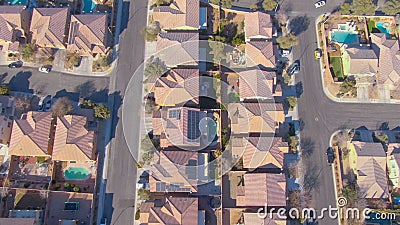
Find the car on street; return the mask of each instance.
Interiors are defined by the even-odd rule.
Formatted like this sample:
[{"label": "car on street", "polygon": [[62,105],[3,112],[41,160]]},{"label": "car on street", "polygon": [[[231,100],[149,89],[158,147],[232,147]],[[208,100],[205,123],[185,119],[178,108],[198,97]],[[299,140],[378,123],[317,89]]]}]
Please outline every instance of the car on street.
[{"label": "car on street", "polygon": [[299,60],[297,60],[289,67],[288,71],[289,75],[293,75],[293,74],[301,72],[300,71],[300,64]]},{"label": "car on street", "polygon": [[51,66],[42,66],[41,67],[40,66],[38,70],[40,71],[38,72],[49,73],[51,70]]},{"label": "car on street", "polygon": [[23,66],[23,62],[21,61],[15,61],[17,62],[13,62],[8,65],[9,68],[19,68]]},{"label": "car on street", "polygon": [[322,53],[321,49],[317,48],[318,49],[314,50],[314,55],[316,60],[319,60],[321,57]]},{"label": "car on street", "polygon": [[320,0],[322,1],[319,1],[314,4],[315,6],[315,8],[319,8],[325,5],[326,3],[326,1],[324,0]]},{"label": "car on street", "polygon": [[333,149],[332,147],[328,147],[327,151],[326,155],[327,153],[327,156],[328,160],[327,160],[329,164],[332,164],[334,161],[334,154]]}]

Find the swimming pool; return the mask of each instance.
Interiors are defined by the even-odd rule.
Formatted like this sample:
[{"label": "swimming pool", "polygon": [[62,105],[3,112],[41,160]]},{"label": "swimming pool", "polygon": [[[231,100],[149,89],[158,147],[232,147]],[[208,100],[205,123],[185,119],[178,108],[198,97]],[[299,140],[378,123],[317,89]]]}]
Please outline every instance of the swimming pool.
[{"label": "swimming pool", "polygon": [[27,0],[12,0],[7,2],[10,4],[13,5],[27,5]]},{"label": "swimming pool", "polygon": [[80,167],[69,167],[68,169],[64,171],[64,177],[68,180],[84,180],[88,178],[90,174],[88,170],[84,168]]},{"label": "swimming pool", "polygon": [[92,0],[83,0],[83,7],[82,12],[89,13],[94,11],[96,7],[97,4]]},{"label": "swimming pool", "polygon": [[384,34],[388,37],[390,37],[390,30],[389,23],[385,22],[378,22],[377,24],[376,22],[376,27],[381,31],[379,32],[386,33]]},{"label": "swimming pool", "polygon": [[331,34],[331,38],[333,42],[341,43],[346,44],[354,44],[358,43],[358,36],[356,33],[352,33],[343,31],[332,31]]}]

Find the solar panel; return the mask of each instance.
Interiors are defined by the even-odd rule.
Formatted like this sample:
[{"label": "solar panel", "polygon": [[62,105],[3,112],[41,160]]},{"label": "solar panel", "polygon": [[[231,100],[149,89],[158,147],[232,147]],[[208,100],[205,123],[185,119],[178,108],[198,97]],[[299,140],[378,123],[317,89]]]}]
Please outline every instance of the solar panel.
[{"label": "solar panel", "polygon": [[198,111],[188,111],[188,129],[187,127],[188,133],[188,141],[191,142],[196,142],[199,137],[200,137],[199,120],[200,115]]}]

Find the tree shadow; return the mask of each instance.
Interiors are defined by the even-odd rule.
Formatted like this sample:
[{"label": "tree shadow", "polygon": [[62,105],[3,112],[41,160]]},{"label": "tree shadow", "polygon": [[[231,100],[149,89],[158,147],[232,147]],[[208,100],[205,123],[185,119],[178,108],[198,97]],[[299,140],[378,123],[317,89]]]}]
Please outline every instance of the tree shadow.
[{"label": "tree shadow", "polygon": [[289,26],[289,30],[295,34],[296,35],[298,35],[307,30],[310,24],[310,19],[306,16],[308,15],[303,15],[305,16],[300,16],[294,17],[291,21],[290,19]]},{"label": "tree shadow", "polygon": [[105,141],[106,144],[108,144],[115,136],[118,123],[120,119],[118,115],[118,111],[121,106],[123,102],[123,99],[121,94],[120,91],[118,91],[113,93],[108,96],[109,100],[113,100],[113,105],[111,108],[111,131],[109,137],[107,134]]},{"label": "tree shadow", "polygon": [[296,82],[295,88],[296,90],[296,94],[297,98],[300,98],[303,92],[303,84],[300,80],[297,84]]},{"label": "tree shadow", "polygon": [[312,138],[302,138],[300,148],[301,146],[301,151],[302,157],[308,158],[313,154],[314,150],[315,144],[311,139]]},{"label": "tree shadow", "polygon": [[5,79],[8,75],[7,71],[6,73],[1,74],[0,77],[0,84],[4,84],[5,83]]},{"label": "tree shadow", "polygon": [[32,73],[28,71],[20,71],[22,72],[18,72],[15,76],[14,75],[11,79],[9,83],[9,87],[11,91],[25,92],[29,93],[33,93],[33,90],[28,87],[30,87],[30,83],[29,79],[32,75]]},{"label": "tree shadow", "polygon": [[378,124],[378,130],[389,130],[389,122],[384,122],[380,124]]},{"label": "tree shadow", "polygon": [[80,97],[85,98],[89,96],[95,92],[96,92],[96,88],[94,82],[91,80],[89,80],[75,87],[75,92],[78,92],[80,96]]}]

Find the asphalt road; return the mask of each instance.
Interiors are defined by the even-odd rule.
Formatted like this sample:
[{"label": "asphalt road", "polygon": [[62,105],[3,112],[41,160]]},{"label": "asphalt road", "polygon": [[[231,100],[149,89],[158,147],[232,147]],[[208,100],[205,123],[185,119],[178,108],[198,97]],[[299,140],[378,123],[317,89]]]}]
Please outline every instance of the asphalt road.
[{"label": "asphalt road", "polygon": [[108,97],[109,77],[107,76],[103,77],[83,76],[67,74],[52,71],[48,74],[39,72],[36,68],[23,67],[11,69],[2,65],[0,68],[0,83],[8,83],[12,91],[26,92],[38,95],[50,95],[58,97],[63,96],[68,96],[73,100],[77,100],[81,97],[89,98],[98,102],[106,102]]},{"label": "asphalt road", "polygon": [[[139,112],[131,112],[129,120],[130,124],[125,125],[133,127],[128,137],[124,136],[122,121],[122,112],[121,99],[126,105],[128,100],[130,104],[139,106],[135,109],[139,110],[142,103],[142,76],[133,76],[134,73],[144,60],[144,52],[145,44],[143,36],[140,32],[146,25],[147,15],[147,0],[136,0],[134,1],[124,1],[122,16],[122,29],[119,42],[119,48],[118,63],[111,75],[110,88],[112,93],[118,93],[112,100],[114,104],[114,115],[112,123],[113,130],[112,131],[114,137],[110,143],[110,149],[108,161],[107,183],[104,215],[108,218],[112,225],[128,225],[134,223],[134,215],[136,210],[134,206],[135,200],[136,174],[137,172],[136,163],[127,145],[126,138],[134,145],[133,149],[137,151],[140,137],[140,127],[141,121]],[[126,88],[131,78],[134,89],[134,94],[124,98]]]},{"label": "asphalt road", "polygon": [[[302,82],[303,90],[298,101],[298,106],[299,118],[305,122],[304,128],[300,132],[302,140],[312,146],[313,152],[309,159],[306,159],[308,167],[316,175],[318,180],[316,186],[313,196],[312,206],[318,210],[330,206],[335,207],[336,203],[334,192],[334,186],[332,172],[331,168],[327,164],[326,150],[329,145],[329,139],[333,132],[339,129],[348,128],[367,128],[373,130],[379,128],[381,124],[387,122],[389,125],[389,129],[398,129],[400,125],[400,117],[398,113],[400,109],[400,105],[382,104],[372,104],[338,103],[334,102],[327,97],[323,91],[321,74],[319,62],[314,59],[313,52],[317,46],[316,41],[315,20],[317,16],[330,11],[340,4],[340,1],[328,1],[327,6],[320,9],[315,9],[310,1],[303,0],[301,1],[291,1],[291,10],[287,11],[292,20],[300,15],[309,19],[310,22],[307,28],[300,28],[299,40],[300,44],[293,49],[293,55],[295,60],[300,59],[301,71],[297,77],[296,82]],[[324,225],[337,224],[337,220],[328,219],[326,215],[319,223]]]}]

